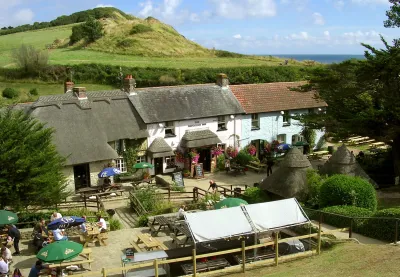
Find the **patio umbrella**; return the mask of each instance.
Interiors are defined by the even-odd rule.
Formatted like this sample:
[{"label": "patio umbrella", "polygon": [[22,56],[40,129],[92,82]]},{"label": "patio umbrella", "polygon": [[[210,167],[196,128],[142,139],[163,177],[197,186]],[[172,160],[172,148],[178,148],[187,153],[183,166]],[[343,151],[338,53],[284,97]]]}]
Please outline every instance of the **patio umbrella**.
[{"label": "patio umbrella", "polygon": [[39,251],[36,257],[41,260],[45,262],[53,263],[60,262],[74,258],[81,253],[83,249],[83,245],[72,241],[58,241],[47,245]]},{"label": "patio umbrella", "polygon": [[289,150],[291,148],[290,144],[286,144],[282,143],[283,144],[280,144],[277,146],[278,150],[282,151],[285,150]]},{"label": "patio umbrella", "polygon": [[144,162],[139,162],[141,163],[137,163],[132,167],[135,169],[141,169],[151,168],[155,167],[150,163]]},{"label": "patio umbrella", "polygon": [[83,218],[81,217],[71,216],[69,217],[64,217],[57,219],[53,221],[47,225],[48,230],[65,229],[69,228],[70,227],[78,226],[87,221]]},{"label": "patio umbrella", "polygon": [[226,198],[216,203],[214,206],[215,209],[227,208],[239,206],[243,205],[247,205],[248,204],[245,200],[238,198]]},{"label": "patio umbrella", "polygon": [[121,174],[121,171],[120,170],[116,168],[108,167],[109,168],[104,168],[98,175],[99,178],[111,177],[112,176]]},{"label": "patio umbrella", "polygon": [[18,217],[15,213],[5,210],[0,210],[0,225],[14,224],[18,222]]}]

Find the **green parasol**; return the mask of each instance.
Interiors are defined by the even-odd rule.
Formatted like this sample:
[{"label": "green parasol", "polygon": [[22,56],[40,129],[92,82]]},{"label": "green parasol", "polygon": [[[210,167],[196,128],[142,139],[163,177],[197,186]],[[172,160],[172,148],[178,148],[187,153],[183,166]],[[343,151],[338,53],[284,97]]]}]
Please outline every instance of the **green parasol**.
[{"label": "green parasol", "polygon": [[36,257],[41,260],[45,262],[55,263],[60,262],[74,258],[81,253],[83,249],[83,245],[75,242],[69,241],[57,241],[46,246],[39,251]]},{"label": "green parasol", "polygon": [[155,167],[150,163],[144,162],[139,162],[141,163],[137,163],[132,167],[135,169],[141,169],[151,168]]},{"label": "green parasol", "polygon": [[18,217],[15,213],[5,210],[0,210],[0,225],[14,224],[18,222]]},{"label": "green parasol", "polygon": [[239,206],[243,205],[247,205],[248,204],[245,200],[238,198],[227,198],[225,199],[220,201],[215,204],[214,207],[216,209],[227,208]]}]

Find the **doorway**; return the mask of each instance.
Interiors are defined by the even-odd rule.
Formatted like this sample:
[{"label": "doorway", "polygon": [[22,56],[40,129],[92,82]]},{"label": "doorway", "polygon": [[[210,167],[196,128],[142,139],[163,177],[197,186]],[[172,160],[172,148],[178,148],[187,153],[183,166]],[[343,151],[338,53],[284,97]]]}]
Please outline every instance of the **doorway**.
[{"label": "doorway", "polygon": [[199,154],[199,160],[198,162],[203,164],[203,170],[206,171],[211,171],[211,149],[209,148],[202,148],[204,149],[200,149]]},{"label": "doorway", "polygon": [[154,169],[155,175],[158,175],[163,173],[163,158],[154,158]]},{"label": "doorway", "polygon": [[89,187],[91,185],[90,182],[90,170],[88,162],[87,164],[85,164],[75,165],[73,168],[74,174],[75,190],[77,190],[81,188]]}]

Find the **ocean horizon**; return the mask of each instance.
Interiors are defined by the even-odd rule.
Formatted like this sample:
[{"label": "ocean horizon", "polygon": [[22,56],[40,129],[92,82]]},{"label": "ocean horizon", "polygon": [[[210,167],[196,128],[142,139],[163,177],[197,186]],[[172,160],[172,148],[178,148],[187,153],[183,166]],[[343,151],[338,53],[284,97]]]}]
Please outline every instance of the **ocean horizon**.
[{"label": "ocean horizon", "polygon": [[[364,55],[339,54],[280,54],[274,55],[272,54],[271,56],[287,59],[294,59],[299,61],[308,60],[312,60],[317,62],[326,64],[337,63],[343,62],[343,61],[351,59],[365,59]],[[268,55],[259,55],[262,56],[270,56]]]}]

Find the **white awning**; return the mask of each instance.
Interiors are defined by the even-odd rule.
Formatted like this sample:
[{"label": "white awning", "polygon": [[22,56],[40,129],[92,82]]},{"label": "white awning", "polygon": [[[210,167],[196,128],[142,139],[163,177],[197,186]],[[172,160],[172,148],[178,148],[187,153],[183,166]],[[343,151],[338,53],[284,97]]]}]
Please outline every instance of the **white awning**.
[{"label": "white awning", "polygon": [[286,227],[291,226],[303,224],[309,221],[309,220],[303,212],[300,206],[295,198],[281,200],[269,202],[254,204],[244,206],[244,207],[257,230],[261,232],[273,229],[277,229]]},{"label": "white awning", "polygon": [[308,218],[303,211],[295,198],[249,205],[194,213],[185,213],[185,218],[194,240],[197,243],[217,240],[231,237],[256,233],[275,229],[279,229],[302,224],[309,222]]},{"label": "white awning", "polygon": [[216,240],[244,234],[249,234],[253,232],[253,230],[245,215],[240,207],[222,209],[193,213],[185,213],[186,221],[196,242],[203,242]]}]

